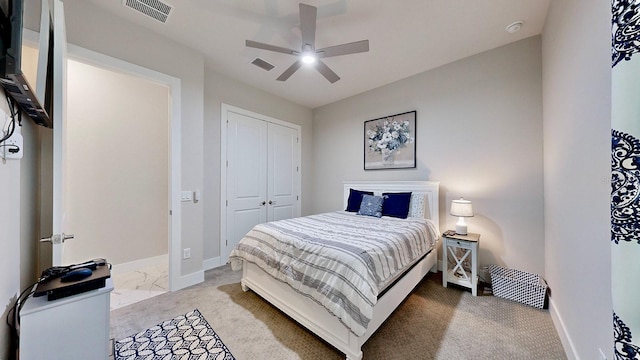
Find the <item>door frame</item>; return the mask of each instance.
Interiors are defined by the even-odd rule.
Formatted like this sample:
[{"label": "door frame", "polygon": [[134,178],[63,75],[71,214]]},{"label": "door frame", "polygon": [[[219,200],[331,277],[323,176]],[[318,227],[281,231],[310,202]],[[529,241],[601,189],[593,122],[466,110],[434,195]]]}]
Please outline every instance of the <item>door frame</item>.
[{"label": "door frame", "polygon": [[90,50],[81,47],[68,44],[68,59],[77,61],[105,69],[130,75],[163,85],[167,86],[169,91],[169,142],[168,150],[169,170],[168,177],[169,187],[168,191],[169,209],[167,209],[169,266],[169,291],[175,291],[185,286],[180,286],[181,252],[181,205],[180,201],[181,177],[181,118],[180,114],[181,106],[181,82],[178,78],[162,73]]},{"label": "door frame", "polygon": [[302,168],[302,151],[301,126],[237,107],[223,103],[221,103],[221,118],[220,125],[221,129],[220,146],[220,166],[221,170],[220,181],[220,227],[219,266],[228,263],[228,258],[223,255],[227,253],[226,235],[227,227],[227,132],[228,112],[233,112],[275,124],[295,129],[298,134],[297,150],[300,157],[300,167],[296,181],[300,193],[299,197],[298,208],[299,214],[301,211],[303,198],[301,189]]},{"label": "door frame", "polygon": [[[168,227],[169,283],[169,290],[174,291],[187,286],[182,284],[180,275],[181,271],[181,206],[180,199],[181,175],[181,79],[162,73],[75,45],[67,43],[67,59],[77,61],[104,69],[126,74],[167,86],[169,91],[169,142],[168,150],[169,170],[167,175],[169,184],[168,193],[169,207],[167,215]],[[39,34],[25,28],[23,35],[25,44],[37,47]]]}]

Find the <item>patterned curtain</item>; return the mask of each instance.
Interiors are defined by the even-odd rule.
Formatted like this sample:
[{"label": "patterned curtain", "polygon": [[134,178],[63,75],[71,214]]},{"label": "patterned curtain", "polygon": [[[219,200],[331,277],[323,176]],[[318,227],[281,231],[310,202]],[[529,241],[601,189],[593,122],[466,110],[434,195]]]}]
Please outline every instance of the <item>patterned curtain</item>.
[{"label": "patterned curtain", "polygon": [[640,0],[612,0],[612,175],[611,216],[612,276],[613,322],[614,329],[614,359],[640,359],[640,123],[640,53]]}]

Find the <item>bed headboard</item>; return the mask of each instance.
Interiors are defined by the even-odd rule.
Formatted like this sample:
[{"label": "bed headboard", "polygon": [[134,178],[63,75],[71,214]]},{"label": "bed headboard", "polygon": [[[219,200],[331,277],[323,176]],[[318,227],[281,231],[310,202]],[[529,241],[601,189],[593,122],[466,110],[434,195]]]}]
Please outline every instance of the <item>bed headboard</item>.
[{"label": "bed headboard", "polygon": [[427,195],[426,199],[427,203],[425,214],[425,218],[432,220],[439,230],[439,182],[429,181],[345,181],[343,184],[343,209],[346,208],[350,188],[366,191],[373,191],[377,196],[384,192],[403,192],[422,193]]}]

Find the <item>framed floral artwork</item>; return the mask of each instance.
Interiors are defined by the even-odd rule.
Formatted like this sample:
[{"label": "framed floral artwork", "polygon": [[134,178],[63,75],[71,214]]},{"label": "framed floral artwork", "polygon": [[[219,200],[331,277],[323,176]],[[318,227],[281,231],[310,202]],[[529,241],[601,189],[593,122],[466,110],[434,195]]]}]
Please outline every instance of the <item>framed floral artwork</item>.
[{"label": "framed floral artwork", "polygon": [[385,169],[416,168],[416,144],[415,140],[416,132],[416,111],[408,112],[385,117],[366,121],[364,123],[364,170]]}]

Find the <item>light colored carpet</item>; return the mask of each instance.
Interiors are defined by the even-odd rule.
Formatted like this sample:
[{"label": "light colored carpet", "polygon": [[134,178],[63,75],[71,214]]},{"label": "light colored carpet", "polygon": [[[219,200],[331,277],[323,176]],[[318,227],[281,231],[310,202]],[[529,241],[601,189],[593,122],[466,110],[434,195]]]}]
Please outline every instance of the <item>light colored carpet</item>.
[{"label": "light colored carpet", "polygon": [[[492,296],[472,296],[470,292],[451,287],[443,288],[441,283],[427,276],[363,347],[364,359],[566,359],[558,336],[547,311]],[[238,360],[271,359],[344,359],[344,355],[312,334],[252,292],[242,292],[239,282],[242,272],[231,272],[229,265],[206,272],[204,283],[173,293],[167,293],[111,312],[111,337],[117,339],[140,331],[176,314],[185,313],[197,307],[209,322],[211,326]]]}]

